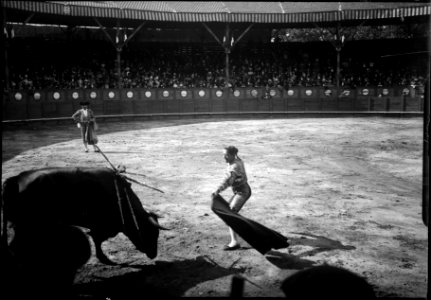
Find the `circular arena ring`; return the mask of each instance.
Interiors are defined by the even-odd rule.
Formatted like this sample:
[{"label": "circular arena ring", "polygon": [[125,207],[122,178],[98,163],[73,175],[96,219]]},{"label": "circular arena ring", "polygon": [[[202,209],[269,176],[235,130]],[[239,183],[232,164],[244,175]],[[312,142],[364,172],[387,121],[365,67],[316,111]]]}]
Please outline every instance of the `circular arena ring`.
[{"label": "circular arena ring", "polygon": [[[136,184],[131,184],[143,205],[160,215],[159,224],[172,229],[160,233],[158,257],[151,260],[137,250],[125,236],[120,234],[102,244],[105,251],[115,262],[126,262],[128,266],[109,266],[101,264],[94,256],[78,271],[73,289],[80,299],[148,294],[201,297],[210,296],[229,296],[232,276],[239,275],[245,279],[243,297],[265,296],[286,297],[280,287],[286,277],[306,268],[327,264],[345,268],[365,278],[379,297],[425,297],[427,289],[427,272],[428,234],[421,217],[422,135],[423,118],[417,116],[406,118],[373,116],[318,118],[240,118],[227,116],[195,119],[128,121],[108,119],[98,125],[99,147],[114,165],[123,164],[129,172],[146,175],[142,177],[129,176],[163,190],[163,194]],[[28,169],[55,166],[79,166],[110,167],[100,153],[83,151],[79,130],[72,124],[48,124],[28,123],[20,126],[8,126],[3,130],[2,180]],[[226,252],[221,249],[229,240],[228,227],[210,210],[211,194],[224,177],[223,147],[235,144],[245,164],[253,194],[240,213],[289,237],[290,246],[262,255],[241,240],[242,250]],[[233,194],[229,189],[221,194],[227,199]]]}]

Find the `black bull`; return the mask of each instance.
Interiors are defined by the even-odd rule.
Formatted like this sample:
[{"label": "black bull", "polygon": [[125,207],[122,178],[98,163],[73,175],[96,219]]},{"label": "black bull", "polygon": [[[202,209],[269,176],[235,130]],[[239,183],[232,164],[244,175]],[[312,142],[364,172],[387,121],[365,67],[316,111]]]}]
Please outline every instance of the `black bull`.
[{"label": "black bull", "polygon": [[143,252],[151,259],[157,257],[157,248],[159,229],[165,229],[158,224],[157,216],[153,213],[145,211],[139,199],[130,187],[129,183],[125,179],[108,168],[66,167],[62,168],[47,168],[22,172],[18,175],[7,179],[3,185],[3,219],[13,224],[15,234],[10,246],[12,254],[15,248],[18,254],[20,242],[30,235],[45,233],[49,235],[50,229],[67,227],[70,233],[70,226],[77,226],[87,228],[95,244],[96,255],[101,262],[108,264],[113,264],[103,252],[101,248],[102,242],[122,232],[126,235],[139,251]]}]

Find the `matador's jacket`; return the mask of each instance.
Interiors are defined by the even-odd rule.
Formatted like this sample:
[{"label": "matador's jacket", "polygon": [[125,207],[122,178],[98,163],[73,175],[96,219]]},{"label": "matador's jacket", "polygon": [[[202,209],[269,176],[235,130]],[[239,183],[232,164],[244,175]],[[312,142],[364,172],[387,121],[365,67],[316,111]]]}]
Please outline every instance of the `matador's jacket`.
[{"label": "matador's jacket", "polygon": [[84,109],[79,109],[79,110],[75,112],[72,116],[72,118],[75,122],[82,123],[86,123],[93,122],[95,121],[95,117],[93,111],[90,109],[85,110],[87,111],[86,113]]},{"label": "matador's jacket", "polygon": [[228,165],[227,172],[225,177],[222,182],[219,186],[217,190],[219,192],[224,191],[227,187],[231,186],[234,191],[238,189],[240,187],[246,184],[247,184],[247,177],[243,161],[239,158],[238,157],[232,162],[233,163]]}]

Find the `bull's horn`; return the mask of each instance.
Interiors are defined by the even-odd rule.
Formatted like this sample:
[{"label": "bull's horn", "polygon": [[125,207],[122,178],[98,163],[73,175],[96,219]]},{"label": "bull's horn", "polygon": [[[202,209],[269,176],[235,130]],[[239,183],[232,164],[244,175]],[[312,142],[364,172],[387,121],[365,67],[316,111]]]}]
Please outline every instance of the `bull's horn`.
[{"label": "bull's horn", "polygon": [[149,220],[152,225],[162,230],[171,230],[169,229],[164,227],[159,224],[153,217],[149,217]]},{"label": "bull's horn", "polygon": [[150,211],[149,210],[149,214],[154,217],[159,218],[163,218],[163,216],[161,216],[154,212]]},{"label": "bull's horn", "polygon": [[162,230],[172,230],[169,228],[167,228],[160,225],[157,226],[157,227]]}]

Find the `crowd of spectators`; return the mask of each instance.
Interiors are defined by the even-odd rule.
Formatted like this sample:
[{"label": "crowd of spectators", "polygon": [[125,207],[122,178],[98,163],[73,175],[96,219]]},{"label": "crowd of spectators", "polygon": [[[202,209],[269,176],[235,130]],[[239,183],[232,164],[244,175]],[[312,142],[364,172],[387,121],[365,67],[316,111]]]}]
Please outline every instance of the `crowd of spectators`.
[{"label": "crowd of spectators", "polygon": [[[166,46],[156,45],[124,51],[121,63],[121,81],[118,80],[118,71],[114,49],[110,55],[101,55],[108,50],[93,49],[89,54],[77,54],[79,59],[74,58],[73,52],[67,54],[66,59],[50,61],[49,50],[43,59],[12,59],[9,65],[11,88],[31,90],[42,89],[77,89],[100,88],[118,88],[120,85],[125,88],[184,88],[205,87],[209,88],[226,87],[225,55],[221,48],[214,47],[209,50],[200,46],[182,45]],[[294,86],[336,86],[336,74],[335,51],[309,51],[288,50],[278,47],[262,45],[254,48],[240,47],[231,52],[229,63],[230,79],[229,86],[242,87],[269,87],[288,88]],[[343,55],[340,73],[340,84],[345,87],[370,86],[422,85],[425,75],[420,67],[421,61],[401,63],[398,57],[396,65],[391,61],[374,60],[367,58],[359,59]]]}]

